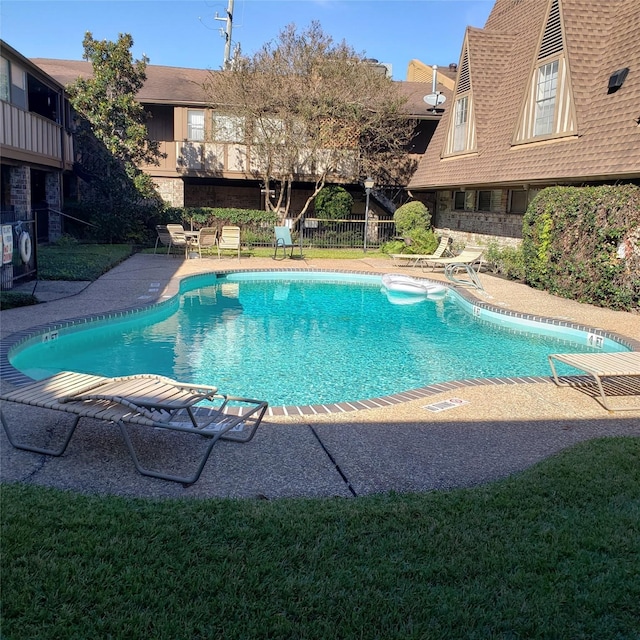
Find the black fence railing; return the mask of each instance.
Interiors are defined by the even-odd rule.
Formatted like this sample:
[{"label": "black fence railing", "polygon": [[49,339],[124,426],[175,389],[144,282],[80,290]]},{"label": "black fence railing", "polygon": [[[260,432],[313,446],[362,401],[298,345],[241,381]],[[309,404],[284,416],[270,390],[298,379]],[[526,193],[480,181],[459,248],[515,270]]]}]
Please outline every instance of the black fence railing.
[{"label": "black fence railing", "polygon": [[[315,218],[306,218],[302,226],[302,246],[309,248],[365,248],[365,232],[367,240],[366,244],[367,248],[377,249],[395,236],[395,224],[393,220],[361,220],[330,220]],[[274,240],[273,228],[243,227],[242,238],[245,245],[258,247],[273,246]],[[292,238],[295,244],[300,244],[300,232],[295,228],[292,232]]]}]

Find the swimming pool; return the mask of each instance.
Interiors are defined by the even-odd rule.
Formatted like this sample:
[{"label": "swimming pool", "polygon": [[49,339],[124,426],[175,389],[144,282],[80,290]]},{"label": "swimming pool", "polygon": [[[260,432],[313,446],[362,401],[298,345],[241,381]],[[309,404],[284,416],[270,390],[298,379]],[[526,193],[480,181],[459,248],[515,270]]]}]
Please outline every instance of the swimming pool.
[{"label": "swimming pool", "polygon": [[423,299],[415,304],[393,304],[410,300],[390,300],[381,286],[381,276],[327,272],[243,272],[195,276],[184,280],[180,296],[151,310],[129,314],[123,318],[86,324],[35,337],[10,354],[12,366],[38,380],[63,369],[112,376],[144,372],[161,374],[184,381],[216,385],[224,392],[267,400],[272,405],[302,405],[335,403],[384,396],[445,381],[473,378],[496,378],[549,375],[546,354],[563,351],[625,350],[624,346],[608,338],[573,329],[508,316],[474,305],[452,290],[439,300]]}]

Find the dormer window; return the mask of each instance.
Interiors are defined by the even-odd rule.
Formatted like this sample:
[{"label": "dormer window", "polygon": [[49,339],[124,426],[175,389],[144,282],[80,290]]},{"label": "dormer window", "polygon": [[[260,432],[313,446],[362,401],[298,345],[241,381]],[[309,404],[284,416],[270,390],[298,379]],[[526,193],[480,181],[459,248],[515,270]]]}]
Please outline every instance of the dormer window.
[{"label": "dormer window", "polygon": [[558,74],[558,61],[556,61],[546,64],[539,68],[538,73],[536,107],[534,135],[537,136],[551,134],[553,130],[557,88]]},{"label": "dormer window", "polygon": [[521,117],[514,135],[513,144],[518,144],[563,137],[576,134],[576,120],[572,94],[569,69],[564,47],[564,29],[560,4],[557,0],[550,0],[545,24],[541,34],[536,57],[532,64],[527,92],[522,106]]},{"label": "dormer window", "polygon": [[453,151],[456,152],[464,151],[466,146],[468,115],[468,97],[465,96],[455,101],[454,126],[454,132]]},{"label": "dormer window", "polygon": [[448,124],[448,131],[443,154],[449,155],[473,152],[476,150],[476,136],[474,116],[473,96],[468,48],[465,40],[459,72],[455,89],[455,98],[451,117]]}]

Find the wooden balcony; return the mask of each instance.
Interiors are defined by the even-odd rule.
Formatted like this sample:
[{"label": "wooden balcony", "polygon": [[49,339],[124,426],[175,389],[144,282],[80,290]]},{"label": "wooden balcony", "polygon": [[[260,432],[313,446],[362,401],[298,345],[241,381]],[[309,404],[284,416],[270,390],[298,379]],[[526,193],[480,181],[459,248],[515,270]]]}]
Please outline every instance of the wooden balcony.
[{"label": "wooden balcony", "polygon": [[59,125],[36,114],[28,112],[6,102],[1,102],[0,146],[4,157],[25,162],[30,162],[62,169],[70,169],[73,163],[73,147],[72,136]]}]

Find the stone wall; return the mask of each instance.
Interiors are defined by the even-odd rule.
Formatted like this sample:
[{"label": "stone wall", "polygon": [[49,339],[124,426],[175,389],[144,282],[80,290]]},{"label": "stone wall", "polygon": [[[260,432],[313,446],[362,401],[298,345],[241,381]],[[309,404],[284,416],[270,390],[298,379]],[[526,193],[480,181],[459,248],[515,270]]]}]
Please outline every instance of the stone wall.
[{"label": "stone wall", "polygon": [[450,191],[437,192],[437,212],[435,217],[434,224],[438,229],[449,229],[456,241],[462,244],[476,244],[485,245],[490,242],[503,246],[517,246],[521,243],[522,235],[523,214],[508,212],[509,190],[493,190],[491,200],[491,211],[478,211],[474,209],[475,197],[475,192],[467,192],[465,202],[465,210],[452,209],[452,195]]},{"label": "stone wall", "polygon": [[26,219],[31,208],[31,178],[29,166],[20,166],[18,167],[12,167],[10,171],[10,204],[17,215],[23,215]]},{"label": "stone wall", "polygon": [[181,207],[185,206],[185,197],[184,193],[185,189],[184,183],[181,178],[161,178],[155,177],[154,182],[160,196],[168,205],[175,207]]},{"label": "stone wall", "polygon": [[62,236],[63,230],[63,220],[61,215],[55,212],[61,210],[61,174],[48,171],[45,178],[46,201],[50,208],[56,211],[50,211],[48,217],[48,236],[49,242],[54,242]]}]

